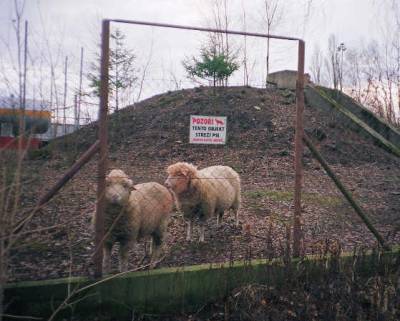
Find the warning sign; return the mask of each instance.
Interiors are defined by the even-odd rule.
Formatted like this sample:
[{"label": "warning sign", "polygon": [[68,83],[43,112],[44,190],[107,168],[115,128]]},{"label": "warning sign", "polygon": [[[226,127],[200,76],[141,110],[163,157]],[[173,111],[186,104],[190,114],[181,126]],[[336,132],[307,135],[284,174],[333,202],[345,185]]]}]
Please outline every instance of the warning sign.
[{"label": "warning sign", "polygon": [[225,144],[226,138],[226,126],[227,124],[226,117],[212,116],[206,116],[190,115],[190,143],[197,144]]}]

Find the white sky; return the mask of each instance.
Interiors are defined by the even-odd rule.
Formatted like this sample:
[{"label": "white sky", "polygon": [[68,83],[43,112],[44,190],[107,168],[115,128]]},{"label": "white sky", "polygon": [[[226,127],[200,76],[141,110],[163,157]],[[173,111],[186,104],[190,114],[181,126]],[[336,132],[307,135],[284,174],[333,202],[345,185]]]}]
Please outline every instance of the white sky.
[{"label": "white sky", "polygon": [[[48,59],[48,46],[57,65],[62,71],[64,56],[69,55],[70,69],[70,93],[75,89],[78,72],[80,47],[84,47],[86,52],[85,71],[88,70],[89,61],[93,61],[93,54],[97,49],[96,44],[100,31],[100,19],[105,18],[116,18],[200,26],[206,26],[210,0],[26,0],[24,18],[29,21],[30,41],[30,53],[34,66],[30,66],[31,78],[39,77],[38,65],[40,60],[44,65]],[[393,0],[280,0],[284,6],[281,23],[273,29],[274,34],[302,37],[306,42],[306,59],[309,64],[312,51],[316,45],[323,49],[327,47],[329,34],[335,34],[339,42],[343,42],[349,47],[358,45],[361,40],[367,42],[381,35],[385,20],[381,3],[388,3]],[[128,44],[138,56],[138,62],[143,64],[148,60],[150,48],[153,47],[151,61],[143,98],[159,91],[166,91],[168,86],[172,86],[171,75],[177,76],[184,87],[188,81],[183,74],[181,60],[197,53],[204,36],[196,32],[123,25],[119,26],[127,36]],[[265,29],[260,21],[263,10],[263,0],[227,0],[229,11],[230,24],[229,29],[243,30],[242,7],[246,9],[247,31],[263,32]],[[12,25],[14,0],[0,0],[0,58],[3,63],[9,58],[5,45],[15,43]],[[295,69],[297,64],[297,51],[295,43],[272,41],[271,71],[282,69]],[[248,40],[249,57],[255,62],[251,77],[252,84],[261,85],[265,77],[264,62],[264,43],[260,40]],[[239,84],[243,81],[240,73],[231,80],[231,84]],[[242,46],[242,38],[238,37],[232,39],[238,49]],[[39,51],[46,52],[45,57],[39,58]],[[44,33],[48,39],[49,47],[44,40]],[[59,79],[64,77],[60,71]]]}]

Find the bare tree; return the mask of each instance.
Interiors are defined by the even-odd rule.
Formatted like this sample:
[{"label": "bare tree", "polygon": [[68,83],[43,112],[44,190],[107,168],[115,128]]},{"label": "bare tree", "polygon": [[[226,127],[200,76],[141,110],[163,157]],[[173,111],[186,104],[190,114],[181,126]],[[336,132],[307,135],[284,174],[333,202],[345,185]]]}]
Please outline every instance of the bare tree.
[{"label": "bare tree", "polygon": [[149,52],[147,55],[147,59],[142,69],[140,70],[139,71],[140,75],[139,80],[138,92],[136,96],[136,101],[139,101],[141,98],[145,81],[146,81],[147,77],[148,70],[151,64],[153,55],[153,49],[154,43],[153,38],[152,38],[149,50]]},{"label": "bare tree", "polygon": [[68,85],[67,87],[68,80],[68,76],[67,78],[68,72],[68,56],[65,57],[64,74],[64,82],[63,101],[63,133],[65,136],[66,132],[66,118],[67,100],[67,91]]},{"label": "bare tree", "polygon": [[[281,21],[282,17],[282,13],[281,4],[280,0],[264,0],[263,4],[264,6],[264,14],[263,18],[265,25],[266,29],[266,33],[269,35],[274,29]],[[270,38],[267,38],[266,51],[266,74],[268,78],[270,67]]]},{"label": "bare tree", "polygon": [[385,24],[382,26],[380,39],[370,41],[368,45],[349,48],[345,56],[344,65],[344,75],[336,72],[338,64],[338,55],[333,54],[335,46],[337,48],[336,39],[330,38],[329,49],[329,73],[333,82],[334,87],[337,88],[338,81],[342,80],[346,85],[346,91],[355,99],[372,110],[392,124],[399,125],[400,121],[400,41],[398,35],[400,32],[400,8],[398,2],[393,1],[383,3],[376,2],[381,14],[385,15]]},{"label": "bare tree", "polygon": [[[243,69],[243,85],[248,86],[249,82],[248,58],[247,47],[247,37],[245,34],[243,37],[243,49],[242,47],[243,55],[243,63],[242,61]],[[241,4],[242,8],[242,20],[243,28],[242,28],[244,32],[247,32],[247,25],[246,10],[244,6],[243,0],[242,0]]]},{"label": "bare tree", "polygon": [[[7,280],[8,261],[10,248],[4,237],[10,233],[11,228],[15,223],[20,204],[22,185],[22,162],[26,152],[23,148],[23,142],[25,131],[25,113],[26,91],[27,64],[28,24],[25,20],[25,26],[24,37],[22,34],[22,25],[25,3],[14,0],[14,11],[15,17],[13,21],[13,26],[16,38],[17,54],[17,65],[16,69],[18,76],[18,92],[19,110],[15,112],[19,119],[18,133],[19,137],[18,142],[18,150],[16,163],[14,159],[7,162],[4,155],[0,155],[1,159],[0,164],[16,164],[11,168],[7,168],[5,165],[0,168],[0,227],[0,321],[3,319],[3,312],[4,286]],[[12,53],[9,49],[10,56],[12,57]]]},{"label": "bare tree", "polygon": [[79,83],[78,96],[76,111],[76,118],[75,122],[78,129],[80,125],[81,110],[82,100],[82,92],[83,72],[83,65],[84,53],[84,49],[85,48],[81,47],[80,60]]},{"label": "bare tree", "polygon": [[318,45],[314,49],[311,60],[311,64],[310,69],[312,74],[312,78],[315,83],[318,84],[322,84],[323,68],[323,54]]},{"label": "bare tree", "polygon": [[348,78],[344,80],[347,81],[347,85],[350,89],[350,95],[354,98],[359,102],[363,104],[366,101],[367,97],[365,94],[365,91],[363,77],[363,63],[362,59],[363,59],[362,55],[357,49],[350,48],[347,53],[345,62],[345,68],[347,77]]},{"label": "bare tree", "polygon": [[337,48],[337,43],[336,36],[332,34],[329,36],[328,43],[328,57],[326,61],[326,64],[328,69],[328,73],[334,89],[338,89],[339,81],[339,75],[340,69],[338,53]]},{"label": "bare tree", "polygon": [[399,60],[400,56],[397,47],[391,42],[385,41],[381,43],[373,41],[363,48],[350,48],[346,56],[345,67],[345,75],[346,91],[355,99],[372,110],[381,117],[393,124],[398,124],[400,111],[398,102],[399,96],[399,78],[400,64]]}]

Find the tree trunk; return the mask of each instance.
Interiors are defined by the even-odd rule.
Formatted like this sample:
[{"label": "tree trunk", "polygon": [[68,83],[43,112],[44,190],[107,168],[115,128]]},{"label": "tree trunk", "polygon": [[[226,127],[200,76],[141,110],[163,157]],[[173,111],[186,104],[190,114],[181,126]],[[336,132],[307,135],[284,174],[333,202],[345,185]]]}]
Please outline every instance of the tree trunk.
[{"label": "tree trunk", "polygon": [[[269,65],[270,55],[270,38],[267,38],[267,44],[266,61],[266,88],[268,84]],[[270,30],[269,26],[266,33],[269,34]]]}]

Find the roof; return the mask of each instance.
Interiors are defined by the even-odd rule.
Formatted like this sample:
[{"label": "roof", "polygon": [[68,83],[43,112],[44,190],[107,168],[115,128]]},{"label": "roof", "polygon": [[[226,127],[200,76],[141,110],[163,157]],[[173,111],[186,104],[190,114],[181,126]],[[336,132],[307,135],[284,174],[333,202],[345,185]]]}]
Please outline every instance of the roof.
[{"label": "roof", "polygon": [[274,72],[267,74],[270,75],[285,74],[297,74],[297,71],[295,70],[282,70]]},{"label": "roof", "polygon": [[[25,108],[27,110],[46,111],[50,111],[50,104],[44,101],[40,100],[30,99],[26,99]],[[14,96],[10,96],[6,97],[4,96],[0,96],[0,108],[7,109],[20,109],[19,100],[19,98]]]}]

